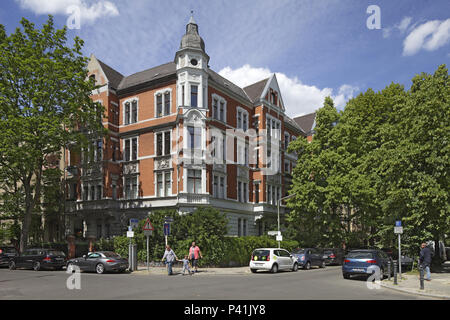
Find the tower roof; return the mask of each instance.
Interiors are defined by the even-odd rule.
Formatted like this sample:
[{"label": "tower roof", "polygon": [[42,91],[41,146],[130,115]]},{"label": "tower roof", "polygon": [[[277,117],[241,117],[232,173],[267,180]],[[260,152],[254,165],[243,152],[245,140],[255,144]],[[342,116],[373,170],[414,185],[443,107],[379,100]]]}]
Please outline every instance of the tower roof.
[{"label": "tower roof", "polygon": [[198,26],[193,17],[193,15],[191,15],[190,19],[187,25],[186,26],[186,32],[184,36],[182,38],[180,45],[180,50],[188,48],[193,49],[199,49],[205,52],[205,45],[203,40],[200,36],[198,32]]}]

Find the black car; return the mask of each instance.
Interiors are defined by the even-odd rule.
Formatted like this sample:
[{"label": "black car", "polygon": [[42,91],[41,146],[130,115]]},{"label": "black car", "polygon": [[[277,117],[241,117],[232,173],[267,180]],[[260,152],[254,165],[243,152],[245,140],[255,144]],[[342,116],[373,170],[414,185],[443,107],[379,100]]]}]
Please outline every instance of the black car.
[{"label": "black car", "polygon": [[21,254],[17,255],[10,260],[9,265],[10,270],[14,270],[17,268],[21,268],[32,269],[38,271],[44,269],[62,270],[66,263],[66,257],[64,252],[53,249],[39,248],[30,248],[32,249],[27,249]]},{"label": "black car", "polygon": [[345,253],[343,249],[335,248],[323,248],[323,253],[326,265],[342,265],[344,256],[345,256]]},{"label": "black car", "polygon": [[101,274],[105,272],[110,271],[124,272],[128,268],[129,264],[127,259],[121,257],[120,255],[110,251],[99,251],[97,252],[92,252],[80,258],[71,259],[67,261],[67,270],[71,272],[75,271],[74,266],[79,267],[80,271],[88,271],[95,272]]},{"label": "black car", "polygon": [[11,259],[16,256],[17,252],[15,248],[13,247],[0,247],[0,266],[4,266],[8,267]]}]

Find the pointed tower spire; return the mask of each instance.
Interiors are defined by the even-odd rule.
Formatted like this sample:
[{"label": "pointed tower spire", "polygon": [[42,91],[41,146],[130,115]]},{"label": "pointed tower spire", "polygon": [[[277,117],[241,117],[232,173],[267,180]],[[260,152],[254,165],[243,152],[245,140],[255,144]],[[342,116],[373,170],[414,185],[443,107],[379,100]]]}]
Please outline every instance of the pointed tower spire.
[{"label": "pointed tower spire", "polygon": [[197,24],[194,19],[193,15],[194,11],[192,9],[191,12],[191,16],[189,21],[188,24]]}]

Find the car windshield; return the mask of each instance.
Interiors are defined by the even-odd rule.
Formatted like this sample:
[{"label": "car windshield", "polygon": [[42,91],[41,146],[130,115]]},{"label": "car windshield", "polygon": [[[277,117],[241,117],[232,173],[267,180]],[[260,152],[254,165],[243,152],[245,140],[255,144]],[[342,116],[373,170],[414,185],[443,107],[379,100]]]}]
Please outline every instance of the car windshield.
[{"label": "car windshield", "polygon": [[305,253],[305,249],[297,249],[292,252],[295,254],[304,254]]},{"label": "car windshield", "polygon": [[48,255],[57,256],[65,256],[65,253],[61,251],[51,250],[53,251],[48,251]]},{"label": "car windshield", "polygon": [[348,253],[347,258],[356,259],[372,259],[373,257],[373,256],[372,252],[355,251],[353,252]]},{"label": "car windshield", "polygon": [[105,257],[120,258],[122,257],[120,255],[113,252],[103,252],[103,254]]}]

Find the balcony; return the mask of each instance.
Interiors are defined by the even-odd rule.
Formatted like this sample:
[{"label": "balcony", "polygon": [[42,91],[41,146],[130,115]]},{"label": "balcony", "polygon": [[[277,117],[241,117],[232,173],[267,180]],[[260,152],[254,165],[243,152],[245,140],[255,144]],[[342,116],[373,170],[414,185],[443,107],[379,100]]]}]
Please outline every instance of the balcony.
[{"label": "balcony", "polygon": [[211,196],[208,194],[198,194],[186,193],[182,193],[178,195],[178,201],[179,203],[196,204],[209,204],[210,202],[209,197]]},{"label": "balcony", "polygon": [[82,211],[93,211],[98,210],[115,209],[119,209],[119,202],[115,200],[109,199],[102,199],[100,200],[95,200],[73,201],[66,201],[66,212],[71,213],[71,212]]}]

